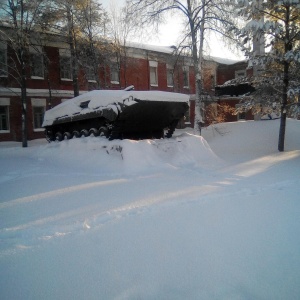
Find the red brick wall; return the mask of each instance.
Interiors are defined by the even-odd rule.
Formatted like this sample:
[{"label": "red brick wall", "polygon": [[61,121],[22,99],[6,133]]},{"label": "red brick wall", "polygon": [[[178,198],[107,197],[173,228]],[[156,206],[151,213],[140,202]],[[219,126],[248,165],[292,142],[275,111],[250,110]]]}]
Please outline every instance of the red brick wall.
[{"label": "red brick wall", "polygon": [[149,69],[149,61],[145,59],[134,59],[128,58],[126,66],[122,65],[121,70],[121,83],[118,85],[112,86],[112,88],[124,88],[133,84],[136,90],[155,90],[175,92],[179,92],[184,93],[191,94],[195,93],[195,86],[194,71],[192,67],[189,68],[189,74],[190,88],[183,88],[183,82],[182,67],[180,66],[177,67],[174,73],[175,76],[174,81],[174,87],[167,87],[167,64],[159,60],[157,69],[158,81],[158,86],[150,86]]},{"label": "red brick wall", "polygon": [[148,90],[150,89],[149,82],[149,64],[147,60],[143,59],[138,59],[128,58],[126,64],[126,66],[123,65],[121,70],[121,74],[123,74],[123,76],[121,76],[121,88],[124,88],[131,85],[134,85],[136,91],[137,90]]},{"label": "red brick wall", "polygon": [[247,62],[239,62],[234,64],[228,65],[220,64],[217,68],[217,76],[216,85],[221,85],[225,83],[227,81],[235,78],[235,71],[244,70],[246,71],[247,67]]},{"label": "red brick wall", "polygon": [[[4,132],[0,132],[0,141],[22,141],[22,134],[21,130],[22,126],[22,120],[21,101],[20,97],[14,96],[9,97],[5,97],[10,99],[9,114],[9,119],[10,127],[8,133]],[[35,131],[33,121],[33,114],[31,102],[31,99],[36,98],[41,99],[46,97],[27,97],[27,136],[28,140],[36,139],[40,138],[44,138],[44,131],[39,129]],[[61,98],[56,97],[52,99],[52,107],[57,105],[61,103]],[[47,109],[51,108],[47,98]]]}]

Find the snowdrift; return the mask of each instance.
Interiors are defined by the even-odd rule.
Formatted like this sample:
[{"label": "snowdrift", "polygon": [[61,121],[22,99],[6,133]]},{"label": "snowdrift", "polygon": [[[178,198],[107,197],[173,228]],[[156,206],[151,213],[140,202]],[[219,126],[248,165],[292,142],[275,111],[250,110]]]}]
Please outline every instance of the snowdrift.
[{"label": "snowdrift", "polygon": [[129,174],[141,172],[148,172],[154,169],[175,169],[179,167],[188,166],[192,168],[211,169],[221,165],[223,163],[213,152],[203,137],[198,136],[188,133],[184,133],[178,136],[168,139],[142,140],[138,141],[132,140],[119,140],[109,141],[105,138],[93,137],[68,140],[58,143],[51,143],[40,147],[37,155],[39,159],[46,160],[53,164],[57,160],[67,168],[74,169],[76,166],[83,170],[88,169],[96,173],[109,174]]}]

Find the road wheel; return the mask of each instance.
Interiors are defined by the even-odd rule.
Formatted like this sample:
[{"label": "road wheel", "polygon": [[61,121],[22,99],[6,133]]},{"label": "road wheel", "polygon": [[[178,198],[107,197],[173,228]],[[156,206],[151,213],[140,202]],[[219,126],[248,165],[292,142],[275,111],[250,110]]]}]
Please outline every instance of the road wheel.
[{"label": "road wheel", "polygon": [[55,135],[55,140],[58,141],[62,141],[63,140],[63,136],[61,132],[57,132]]},{"label": "road wheel", "polygon": [[91,128],[89,131],[89,135],[91,136],[95,136],[95,137],[99,136],[99,130],[95,128]]},{"label": "road wheel", "polygon": [[88,137],[89,133],[88,130],[84,129],[83,129],[80,131],[81,135],[81,136],[86,137]]},{"label": "road wheel", "polygon": [[76,138],[80,138],[81,136],[80,132],[76,130],[74,131],[73,132],[73,137]]},{"label": "road wheel", "polygon": [[99,135],[102,137],[108,137],[108,128],[104,126],[103,126],[99,128]]},{"label": "road wheel", "polygon": [[67,140],[72,139],[73,136],[72,135],[70,132],[65,132],[63,136],[63,139]]}]

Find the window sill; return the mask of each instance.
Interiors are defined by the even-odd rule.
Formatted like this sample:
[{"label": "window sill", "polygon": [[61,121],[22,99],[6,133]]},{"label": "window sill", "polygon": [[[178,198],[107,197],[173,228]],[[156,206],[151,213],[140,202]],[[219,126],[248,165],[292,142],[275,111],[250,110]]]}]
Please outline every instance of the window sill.
[{"label": "window sill", "polygon": [[0,134],[4,133],[5,134],[6,133],[10,133],[10,130],[0,130]]},{"label": "window sill", "polygon": [[158,87],[158,84],[150,84],[151,87]]},{"label": "window sill", "polygon": [[65,78],[61,78],[61,82],[62,81],[72,82],[72,79]]},{"label": "window sill", "polygon": [[38,80],[44,80],[44,77],[35,76],[31,76],[31,79]]},{"label": "window sill", "polygon": [[97,83],[97,81],[95,80],[88,80],[89,83]]},{"label": "window sill", "polygon": [[36,128],[32,131],[37,132],[42,132],[46,129],[42,128]]}]

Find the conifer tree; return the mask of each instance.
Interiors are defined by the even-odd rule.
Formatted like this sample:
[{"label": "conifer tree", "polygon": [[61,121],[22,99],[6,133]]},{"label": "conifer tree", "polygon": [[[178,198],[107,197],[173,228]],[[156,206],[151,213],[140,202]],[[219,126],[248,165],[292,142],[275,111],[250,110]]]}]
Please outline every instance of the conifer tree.
[{"label": "conifer tree", "polygon": [[[298,105],[300,80],[299,75],[300,53],[300,0],[268,0],[264,1],[258,0],[242,0],[238,2],[238,15],[246,19],[246,25],[238,30],[238,34],[242,41],[243,49],[248,56],[251,64],[254,68],[259,70],[252,81],[257,90],[255,94],[256,98],[260,98],[263,106],[269,105],[276,106],[276,99],[280,100],[280,124],[278,146],[278,151],[284,151],[284,145],[287,115],[298,110]],[[263,47],[267,48],[267,51],[258,53],[252,45],[257,40],[265,41]]]}]

